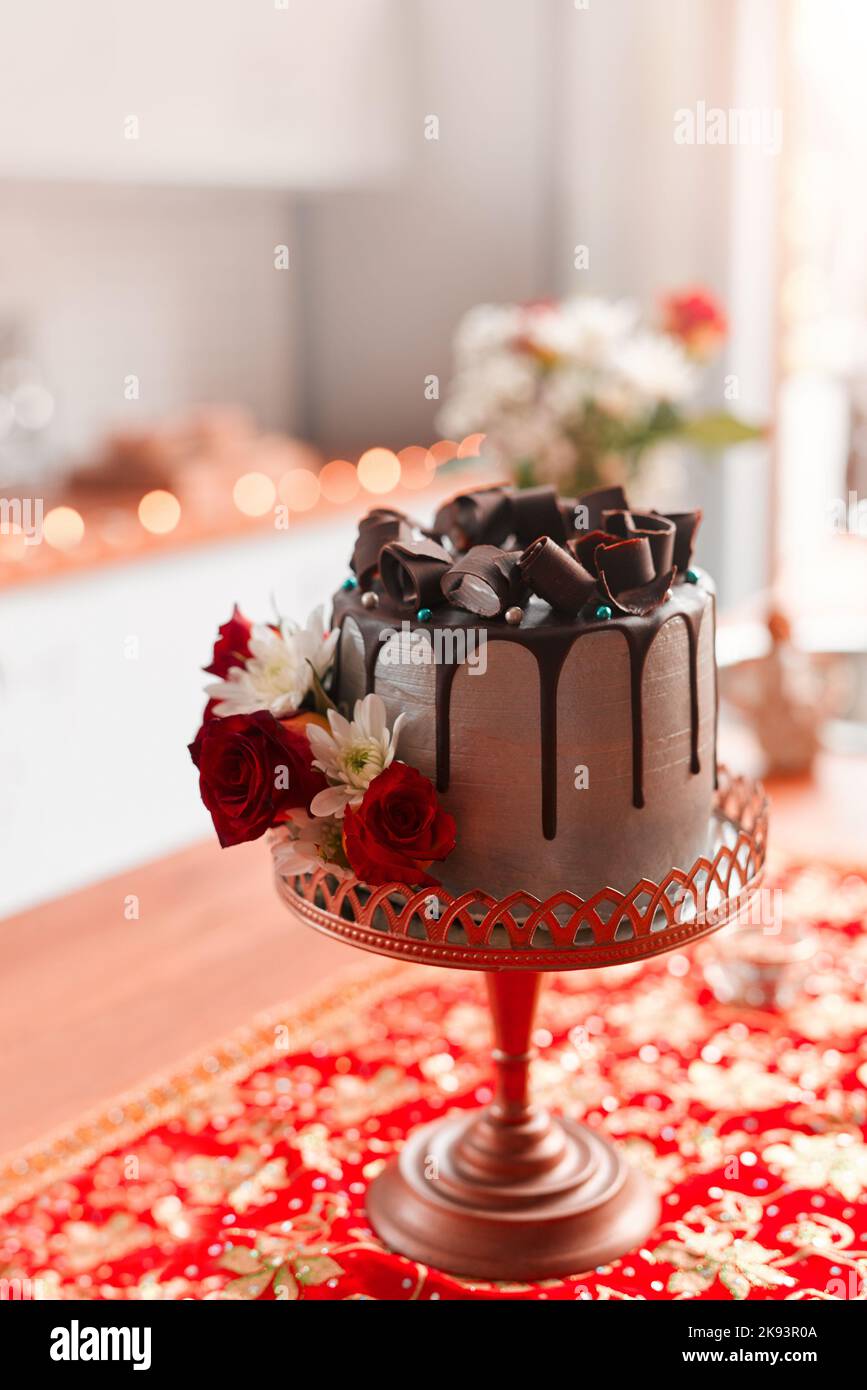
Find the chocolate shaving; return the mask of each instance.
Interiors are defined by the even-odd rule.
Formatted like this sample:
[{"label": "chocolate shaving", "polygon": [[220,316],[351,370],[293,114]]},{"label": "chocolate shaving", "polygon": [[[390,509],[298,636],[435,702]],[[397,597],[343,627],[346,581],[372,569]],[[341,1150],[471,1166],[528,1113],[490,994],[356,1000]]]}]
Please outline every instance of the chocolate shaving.
[{"label": "chocolate shaving", "polygon": [[702,519],[701,508],[686,512],[665,514],[654,512],[653,514],[673,523],[675,530],[673,560],[679,574],[682,578],[690,567],[696,535]]},{"label": "chocolate shaving", "polygon": [[516,491],[512,496],[512,528],[520,547],[528,546],[536,537],[547,535],[557,542],[562,543],[566,540],[566,530],[559,500],[555,489],[548,485]]},{"label": "chocolate shaving", "polygon": [[485,617],[501,616],[510,607],[520,603],[527,591],[519,565],[521,552],[503,550],[494,546],[476,545],[454,562],[449,570],[441,578],[442,593],[450,604]]},{"label": "chocolate shaving", "polygon": [[433,530],[441,536],[447,536],[457,551],[462,552],[477,544],[500,545],[513,531],[511,497],[504,485],[500,484],[456,496],[437,510]]},{"label": "chocolate shaving", "polygon": [[596,551],[602,545],[609,545],[617,538],[609,532],[597,529],[570,540],[567,544],[567,549],[580,564],[593,575],[597,575],[596,558]]},{"label": "chocolate shaving", "polygon": [[576,518],[575,514],[577,505],[577,499],[572,498],[570,499],[560,499],[558,503],[564,528],[566,538],[570,539],[575,536],[576,532],[575,522]]},{"label": "chocolate shaving", "polygon": [[442,546],[431,540],[391,541],[384,546],[379,557],[379,568],[382,584],[390,598],[400,607],[415,610],[436,605],[443,602],[441,579],[451,565],[452,557]]},{"label": "chocolate shaving", "polygon": [[358,533],[350,563],[350,567],[355,574],[362,590],[369,589],[379,570],[379,556],[384,545],[397,540],[409,542],[413,536],[413,524],[402,512],[386,508],[375,508],[360,521]]},{"label": "chocolate shaving", "polygon": [[646,615],[662,603],[674,578],[675,570],[656,576],[651,546],[645,535],[598,546],[595,557],[598,573],[599,589],[613,610],[622,614]]},{"label": "chocolate shaving", "polygon": [[617,510],[604,512],[604,525],[610,533],[624,539],[636,536],[643,536],[648,540],[654,563],[654,571],[657,576],[667,572],[673,566],[675,539],[675,524],[665,517],[654,513],[641,513]]},{"label": "chocolate shaving", "polygon": [[532,592],[545,601],[555,610],[574,617],[584,605],[596,587],[595,577],[571,554],[548,536],[540,536],[524,551],[520,563],[521,571]]},{"label": "chocolate shaving", "polygon": [[604,529],[604,512],[609,511],[628,511],[628,503],[623,488],[618,485],[587,491],[577,499],[577,506],[586,508],[587,513],[586,526],[576,525],[576,529],[586,531]]}]

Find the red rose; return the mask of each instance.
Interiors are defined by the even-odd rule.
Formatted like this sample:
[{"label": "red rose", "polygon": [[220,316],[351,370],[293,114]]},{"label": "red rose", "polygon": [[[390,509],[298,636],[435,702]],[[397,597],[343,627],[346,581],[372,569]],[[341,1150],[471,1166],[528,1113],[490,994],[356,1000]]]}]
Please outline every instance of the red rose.
[{"label": "red rose", "polygon": [[200,795],[213,820],[220,842],[224,847],[259,838],[292,808],[308,807],[313,796],[327,785],[322,774],[312,767],[312,753],[303,723],[292,720],[280,722],[265,710],[250,714],[206,719],[189,749],[193,761],[199,770]]},{"label": "red rose", "polygon": [[663,303],[664,325],[666,333],[680,340],[687,351],[696,358],[704,359],[712,354],[726,335],[727,323],[723,310],[714,298],[701,287],[668,295]]},{"label": "red rose", "polygon": [[250,654],[249,640],[251,635],[252,625],[235,604],[230,619],[218,629],[219,635],[213,650],[212,664],[203,669],[221,679],[227,678],[230,669],[235,666],[242,666]]},{"label": "red rose", "polygon": [[394,762],[371,782],[358,808],[347,807],[344,818],[344,846],[352,870],[361,881],[373,885],[394,882],[415,886],[437,883],[424,871],[431,860],[444,860],[455,846],[456,830],[453,816],[440,809],[433,784],[415,769],[401,762]]}]

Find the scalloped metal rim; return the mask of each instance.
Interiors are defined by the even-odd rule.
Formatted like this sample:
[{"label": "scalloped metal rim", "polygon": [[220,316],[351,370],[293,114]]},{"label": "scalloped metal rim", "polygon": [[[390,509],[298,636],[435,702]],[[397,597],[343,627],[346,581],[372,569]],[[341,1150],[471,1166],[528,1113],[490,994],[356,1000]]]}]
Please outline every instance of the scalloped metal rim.
[{"label": "scalloped metal rim", "polygon": [[[296,915],[323,933],[377,954],[434,965],[477,970],[558,970],[596,968],[643,960],[698,940],[724,926],[742,911],[758,889],[764,870],[768,814],[767,799],[761,784],[746,778],[732,778],[721,768],[713,820],[734,833],[734,844],[720,844],[712,860],[701,856],[688,871],[673,869],[658,883],[643,879],[627,893],[605,887],[587,901],[564,889],[543,902],[527,891],[517,891],[498,901],[481,889],[454,897],[441,888],[413,890],[394,883],[375,888],[364,901],[353,879],[332,888],[325,868],[291,879],[275,874],[278,894]],[[696,914],[686,922],[672,921],[674,909],[666,893],[674,884],[695,904]],[[721,895],[711,910],[700,911],[700,896],[710,882]],[[429,920],[421,912],[434,892],[444,909],[437,920]],[[541,947],[528,944],[539,926],[548,926],[553,944]],[[461,944],[447,941],[448,931],[457,920],[471,940]],[[583,926],[592,929],[594,944],[567,943]],[[504,929],[509,941],[494,947],[488,939],[496,926]],[[632,927],[631,937],[619,941],[612,939],[624,921]],[[574,909],[565,924],[553,914],[565,905]],[[606,921],[596,911],[603,903],[613,908]],[[386,928],[371,925],[378,912],[386,918]],[[513,908],[529,909],[523,921],[516,921]],[[413,926],[425,932],[425,938],[409,934]],[[636,904],[643,897],[650,898],[643,909]],[[477,906],[477,918],[470,917],[470,905]],[[661,914],[668,924],[653,926]],[[404,899],[402,907],[394,907],[394,898]]]}]

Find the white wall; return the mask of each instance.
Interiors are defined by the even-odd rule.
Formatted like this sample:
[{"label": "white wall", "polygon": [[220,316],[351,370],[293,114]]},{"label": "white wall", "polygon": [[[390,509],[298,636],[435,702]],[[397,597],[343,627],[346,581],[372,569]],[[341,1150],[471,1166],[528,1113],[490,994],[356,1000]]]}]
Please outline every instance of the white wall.
[{"label": "white wall", "polygon": [[329,187],[388,175],[400,160],[401,51],[399,46],[402,0],[147,0],[88,0],[80,5],[61,0],[5,0],[0,16],[0,176],[259,187]]},{"label": "white wall", "polygon": [[[774,108],[781,102],[777,70],[779,4],[774,0],[605,0],[605,5],[591,2],[588,9],[559,6],[556,17],[556,109],[553,123],[556,210],[552,270],[558,293],[589,291],[633,298],[654,315],[664,290],[697,283],[709,286],[728,307],[732,330],[723,359],[708,376],[703,403],[710,409],[731,408],[752,421],[770,420],[774,404],[775,215],[780,159],[752,147],[677,144],[674,139],[675,110],[705,106]],[[751,445],[716,457],[685,454],[684,501],[701,504],[706,514],[700,540],[702,563],[716,575],[723,602],[734,602],[764,584],[768,573],[767,502],[770,455],[766,445]],[[574,270],[573,249],[579,243],[590,247],[589,270]],[[722,393],[726,375],[737,375],[740,399],[728,402]]]},{"label": "white wall", "polygon": [[[424,377],[436,373],[444,386],[451,369],[450,340],[459,316],[477,301],[528,298],[542,292],[548,282],[550,128],[549,123],[551,17],[560,0],[418,0],[405,6],[406,38],[404,57],[410,73],[407,156],[403,177],[395,186],[319,197],[304,203],[300,233],[301,288],[305,326],[305,427],[325,448],[365,447],[373,441],[398,447],[434,439],[437,402],[424,400]],[[439,119],[439,139],[425,139],[425,117]]]},{"label": "white wall", "polygon": [[[53,434],[59,459],[84,448],[109,427],[136,425],[204,400],[246,404],[265,426],[293,426],[297,412],[297,366],[300,349],[296,310],[297,285],[293,272],[274,269],[274,245],[293,243],[294,220],[288,199],[280,195],[55,184],[8,184],[3,187],[0,226],[0,327],[20,325],[25,348],[41,365],[58,402]],[[124,399],[124,378],[130,373],[140,377],[140,400]]]}]

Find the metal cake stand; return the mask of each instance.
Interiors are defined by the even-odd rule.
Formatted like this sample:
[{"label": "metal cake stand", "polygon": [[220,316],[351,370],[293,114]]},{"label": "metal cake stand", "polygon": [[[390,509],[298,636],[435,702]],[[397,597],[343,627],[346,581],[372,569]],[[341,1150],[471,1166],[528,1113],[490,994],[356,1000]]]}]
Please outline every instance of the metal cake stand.
[{"label": "metal cake stand", "polygon": [[658,1220],[658,1200],[649,1182],[598,1132],[535,1107],[528,1096],[532,1029],[542,972],[605,967],[640,960],[686,945],[722,927],[742,913],[760,885],[765,859],[768,812],[762,785],[721,771],[709,837],[710,850],[687,870],[672,868],[661,881],[641,880],[627,894],[605,887],[587,901],[566,890],[543,901],[523,890],[498,901],[480,889],[453,896],[441,888],[416,890],[393,884],[371,889],[322,869],[276,882],[281,897],[299,917],[319,930],[368,951],[427,964],[486,972],[494,1035],[495,1099],[487,1109],[456,1111],[413,1132],[401,1152],[372,1183],[367,1198],[368,1215],[376,1232],[394,1251],[455,1274],[484,1279],[535,1280],[572,1274],[606,1263],[639,1245]]}]

